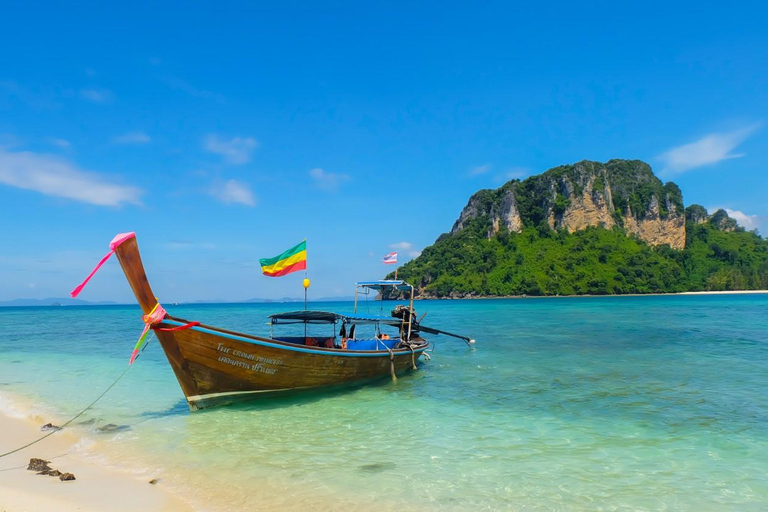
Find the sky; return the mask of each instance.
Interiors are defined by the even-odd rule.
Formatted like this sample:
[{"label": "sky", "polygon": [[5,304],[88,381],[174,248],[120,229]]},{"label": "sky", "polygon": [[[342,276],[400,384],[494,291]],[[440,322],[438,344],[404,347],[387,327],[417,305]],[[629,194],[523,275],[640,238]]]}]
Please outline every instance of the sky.
[{"label": "sky", "polygon": [[[650,163],[656,174],[681,186],[685,203],[727,209],[746,229],[768,230],[768,30],[768,7],[761,3],[553,2],[235,2],[48,3],[0,1],[0,271],[0,299],[63,297],[89,273],[117,232],[136,231],[149,279],[160,302],[300,297],[302,273],[272,279],[261,275],[257,259],[275,256],[307,238],[310,298],[353,295],[355,281],[381,278],[393,268],[380,262],[385,253],[397,251],[402,265],[451,227],[472,193],[579,160],[640,159]],[[100,271],[79,298],[92,301],[134,302],[115,259]]]}]

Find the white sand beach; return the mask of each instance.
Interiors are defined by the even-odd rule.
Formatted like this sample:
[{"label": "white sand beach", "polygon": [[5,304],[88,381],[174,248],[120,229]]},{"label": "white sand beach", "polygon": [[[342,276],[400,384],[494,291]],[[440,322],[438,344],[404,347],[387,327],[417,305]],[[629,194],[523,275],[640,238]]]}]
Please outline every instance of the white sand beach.
[{"label": "white sand beach", "polygon": [[719,295],[742,294],[768,294],[768,290],[739,290],[737,291],[704,291],[686,292],[682,292],[678,295]]},{"label": "white sand beach", "polygon": [[[164,489],[161,477],[155,485],[148,483],[153,478],[140,478],[114,468],[105,467],[77,456],[79,440],[65,429],[36,444],[13,454],[0,458],[0,512],[72,511],[89,512],[118,511],[160,511],[183,512],[194,510],[190,505]],[[39,429],[44,423],[41,419],[11,417],[0,410],[0,455],[45,435]],[[39,475],[26,469],[32,457],[50,461],[49,466],[62,472],[74,473],[75,481],[61,481],[58,477]]]}]

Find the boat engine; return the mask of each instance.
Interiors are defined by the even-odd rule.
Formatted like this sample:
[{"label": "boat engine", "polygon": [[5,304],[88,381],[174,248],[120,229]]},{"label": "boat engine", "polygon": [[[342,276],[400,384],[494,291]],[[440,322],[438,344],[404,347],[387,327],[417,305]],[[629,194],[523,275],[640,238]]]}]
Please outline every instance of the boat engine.
[{"label": "boat engine", "polygon": [[402,305],[397,305],[391,313],[392,317],[401,319],[405,323],[409,323],[415,314],[415,311],[411,310],[408,306]]}]

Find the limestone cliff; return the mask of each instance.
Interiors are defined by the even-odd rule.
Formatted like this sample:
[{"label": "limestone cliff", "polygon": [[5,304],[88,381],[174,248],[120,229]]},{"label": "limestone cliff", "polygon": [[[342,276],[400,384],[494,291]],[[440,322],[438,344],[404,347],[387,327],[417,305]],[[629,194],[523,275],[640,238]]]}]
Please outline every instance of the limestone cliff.
[{"label": "limestone cliff", "polygon": [[675,183],[664,183],[655,176],[648,165],[640,161],[613,160],[603,163],[586,161],[551,169],[539,175],[509,182],[494,190],[480,190],[471,197],[450,232],[441,235],[417,257],[400,267],[398,277],[413,284],[421,298],[468,298],[482,296],[508,296],[637,294],[711,290],[768,289],[768,241],[741,227],[723,209],[710,214],[700,205],[683,206],[682,195]]},{"label": "limestone cliff", "polygon": [[502,226],[511,232],[521,232],[523,225],[517,206],[513,187],[509,184],[496,190],[483,190],[473,195],[454,224],[450,234],[459,233],[470,221],[477,218],[487,217],[489,223],[487,235],[489,238],[498,233]]},{"label": "limestone cliff", "polygon": [[489,238],[499,233],[502,227],[510,232],[521,232],[524,226],[537,226],[545,224],[551,229],[564,229],[571,233],[592,226],[601,226],[608,229],[618,227],[652,245],[668,244],[673,249],[683,249],[685,245],[685,213],[679,188],[673,183],[662,183],[644,161],[612,160],[606,163],[583,161],[576,164],[557,167],[522,181],[514,180],[495,190],[482,190],[472,196],[451,230],[451,234],[456,234],[472,222],[484,223]]}]

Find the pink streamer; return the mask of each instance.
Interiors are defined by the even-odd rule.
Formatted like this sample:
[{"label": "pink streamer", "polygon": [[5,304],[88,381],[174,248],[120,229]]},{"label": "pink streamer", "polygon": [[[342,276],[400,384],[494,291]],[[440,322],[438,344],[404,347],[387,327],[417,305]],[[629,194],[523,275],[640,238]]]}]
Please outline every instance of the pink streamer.
[{"label": "pink streamer", "polygon": [[123,233],[116,235],[110,243],[110,250],[100,261],[83,282],[74,289],[70,294],[72,298],[76,298],[89,281],[114,252],[117,247],[128,239],[135,237],[135,232],[130,232],[128,233]]}]

